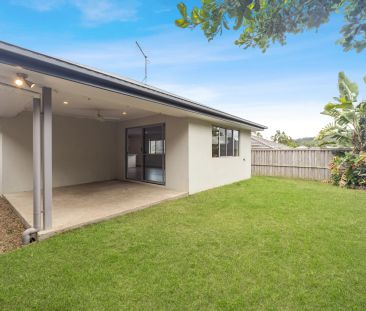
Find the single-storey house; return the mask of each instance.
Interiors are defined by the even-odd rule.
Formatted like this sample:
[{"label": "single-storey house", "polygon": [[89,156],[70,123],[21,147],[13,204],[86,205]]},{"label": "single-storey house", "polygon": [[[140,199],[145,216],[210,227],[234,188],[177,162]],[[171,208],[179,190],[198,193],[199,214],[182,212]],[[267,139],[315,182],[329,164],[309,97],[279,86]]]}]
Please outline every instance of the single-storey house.
[{"label": "single-storey house", "polygon": [[212,108],[148,85],[25,49],[0,41],[0,192],[13,206],[29,226],[34,228],[40,235],[63,230],[151,205],[163,200],[194,193],[249,178],[251,174],[251,132],[263,130],[264,126]]}]

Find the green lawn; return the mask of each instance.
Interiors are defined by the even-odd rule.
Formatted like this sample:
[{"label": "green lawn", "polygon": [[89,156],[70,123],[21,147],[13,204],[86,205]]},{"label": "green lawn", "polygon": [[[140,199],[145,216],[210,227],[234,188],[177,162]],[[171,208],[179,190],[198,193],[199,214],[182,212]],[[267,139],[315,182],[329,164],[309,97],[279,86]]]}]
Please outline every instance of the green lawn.
[{"label": "green lawn", "polygon": [[57,236],[43,242],[0,256],[0,309],[7,310],[366,310],[366,192],[341,189],[323,183],[273,178],[259,177],[163,204],[109,221]]}]

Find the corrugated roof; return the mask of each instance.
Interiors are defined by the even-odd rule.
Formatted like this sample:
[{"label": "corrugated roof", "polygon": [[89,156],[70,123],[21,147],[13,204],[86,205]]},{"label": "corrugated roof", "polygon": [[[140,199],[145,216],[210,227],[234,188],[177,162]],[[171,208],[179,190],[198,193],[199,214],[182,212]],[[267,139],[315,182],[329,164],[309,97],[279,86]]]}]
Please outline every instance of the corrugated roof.
[{"label": "corrugated roof", "polygon": [[285,145],[271,141],[259,136],[252,135],[251,138],[251,145],[253,150],[262,150],[281,149],[289,149],[289,147]]}]

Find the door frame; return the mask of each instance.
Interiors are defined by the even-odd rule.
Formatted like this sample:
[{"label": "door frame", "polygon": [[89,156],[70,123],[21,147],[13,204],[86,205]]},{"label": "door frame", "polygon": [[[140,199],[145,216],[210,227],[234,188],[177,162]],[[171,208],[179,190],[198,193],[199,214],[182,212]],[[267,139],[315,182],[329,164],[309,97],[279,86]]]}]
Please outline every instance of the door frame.
[{"label": "door frame", "polygon": [[[125,128],[125,164],[124,163],[125,169],[125,179],[128,180],[153,184],[165,186],[166,184],[166,136],[165,123],[157,123],[155,124],[150,124],[146,125],[136,126]],[[144,129],[147,128],[154,127],[158,127],[156,126],[161,126],[164,143],[164,152],[162,155],[163,159],[162,159],[163,181],[164,182],[157,182],[153,181],[145,180],[145,165],[144,158],[146,154],[145,149],[145,133]],[[136,129],[138,128],[142,129],[142,179],[140,180],[136,179],[128,178],[128,150],[127,146],[128,142],[128,138],[127,133],[129,129]]]}]

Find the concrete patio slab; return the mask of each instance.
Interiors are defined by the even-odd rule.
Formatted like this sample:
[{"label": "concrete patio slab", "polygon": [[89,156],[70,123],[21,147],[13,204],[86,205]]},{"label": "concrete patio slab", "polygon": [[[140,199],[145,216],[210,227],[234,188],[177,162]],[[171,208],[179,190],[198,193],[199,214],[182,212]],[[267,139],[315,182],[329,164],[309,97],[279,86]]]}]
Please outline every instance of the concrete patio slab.
[{"label": "concrete patio slab", "polygon": [[[43,239],[56,233],[72,229],[83,226],[87,224],[95,223],[127,213],[149,207],[163,201],[169,200],[185,196],[188,193],[179,192],[150,184],[115,181],[107,181],[71,186],[61,187],[53,189],[53,227],[49,230],[39,232],[39,238]],[[9,193],[4,196],[31,227],[33,220],[33,200],[32,191],[27,192]]]}]

